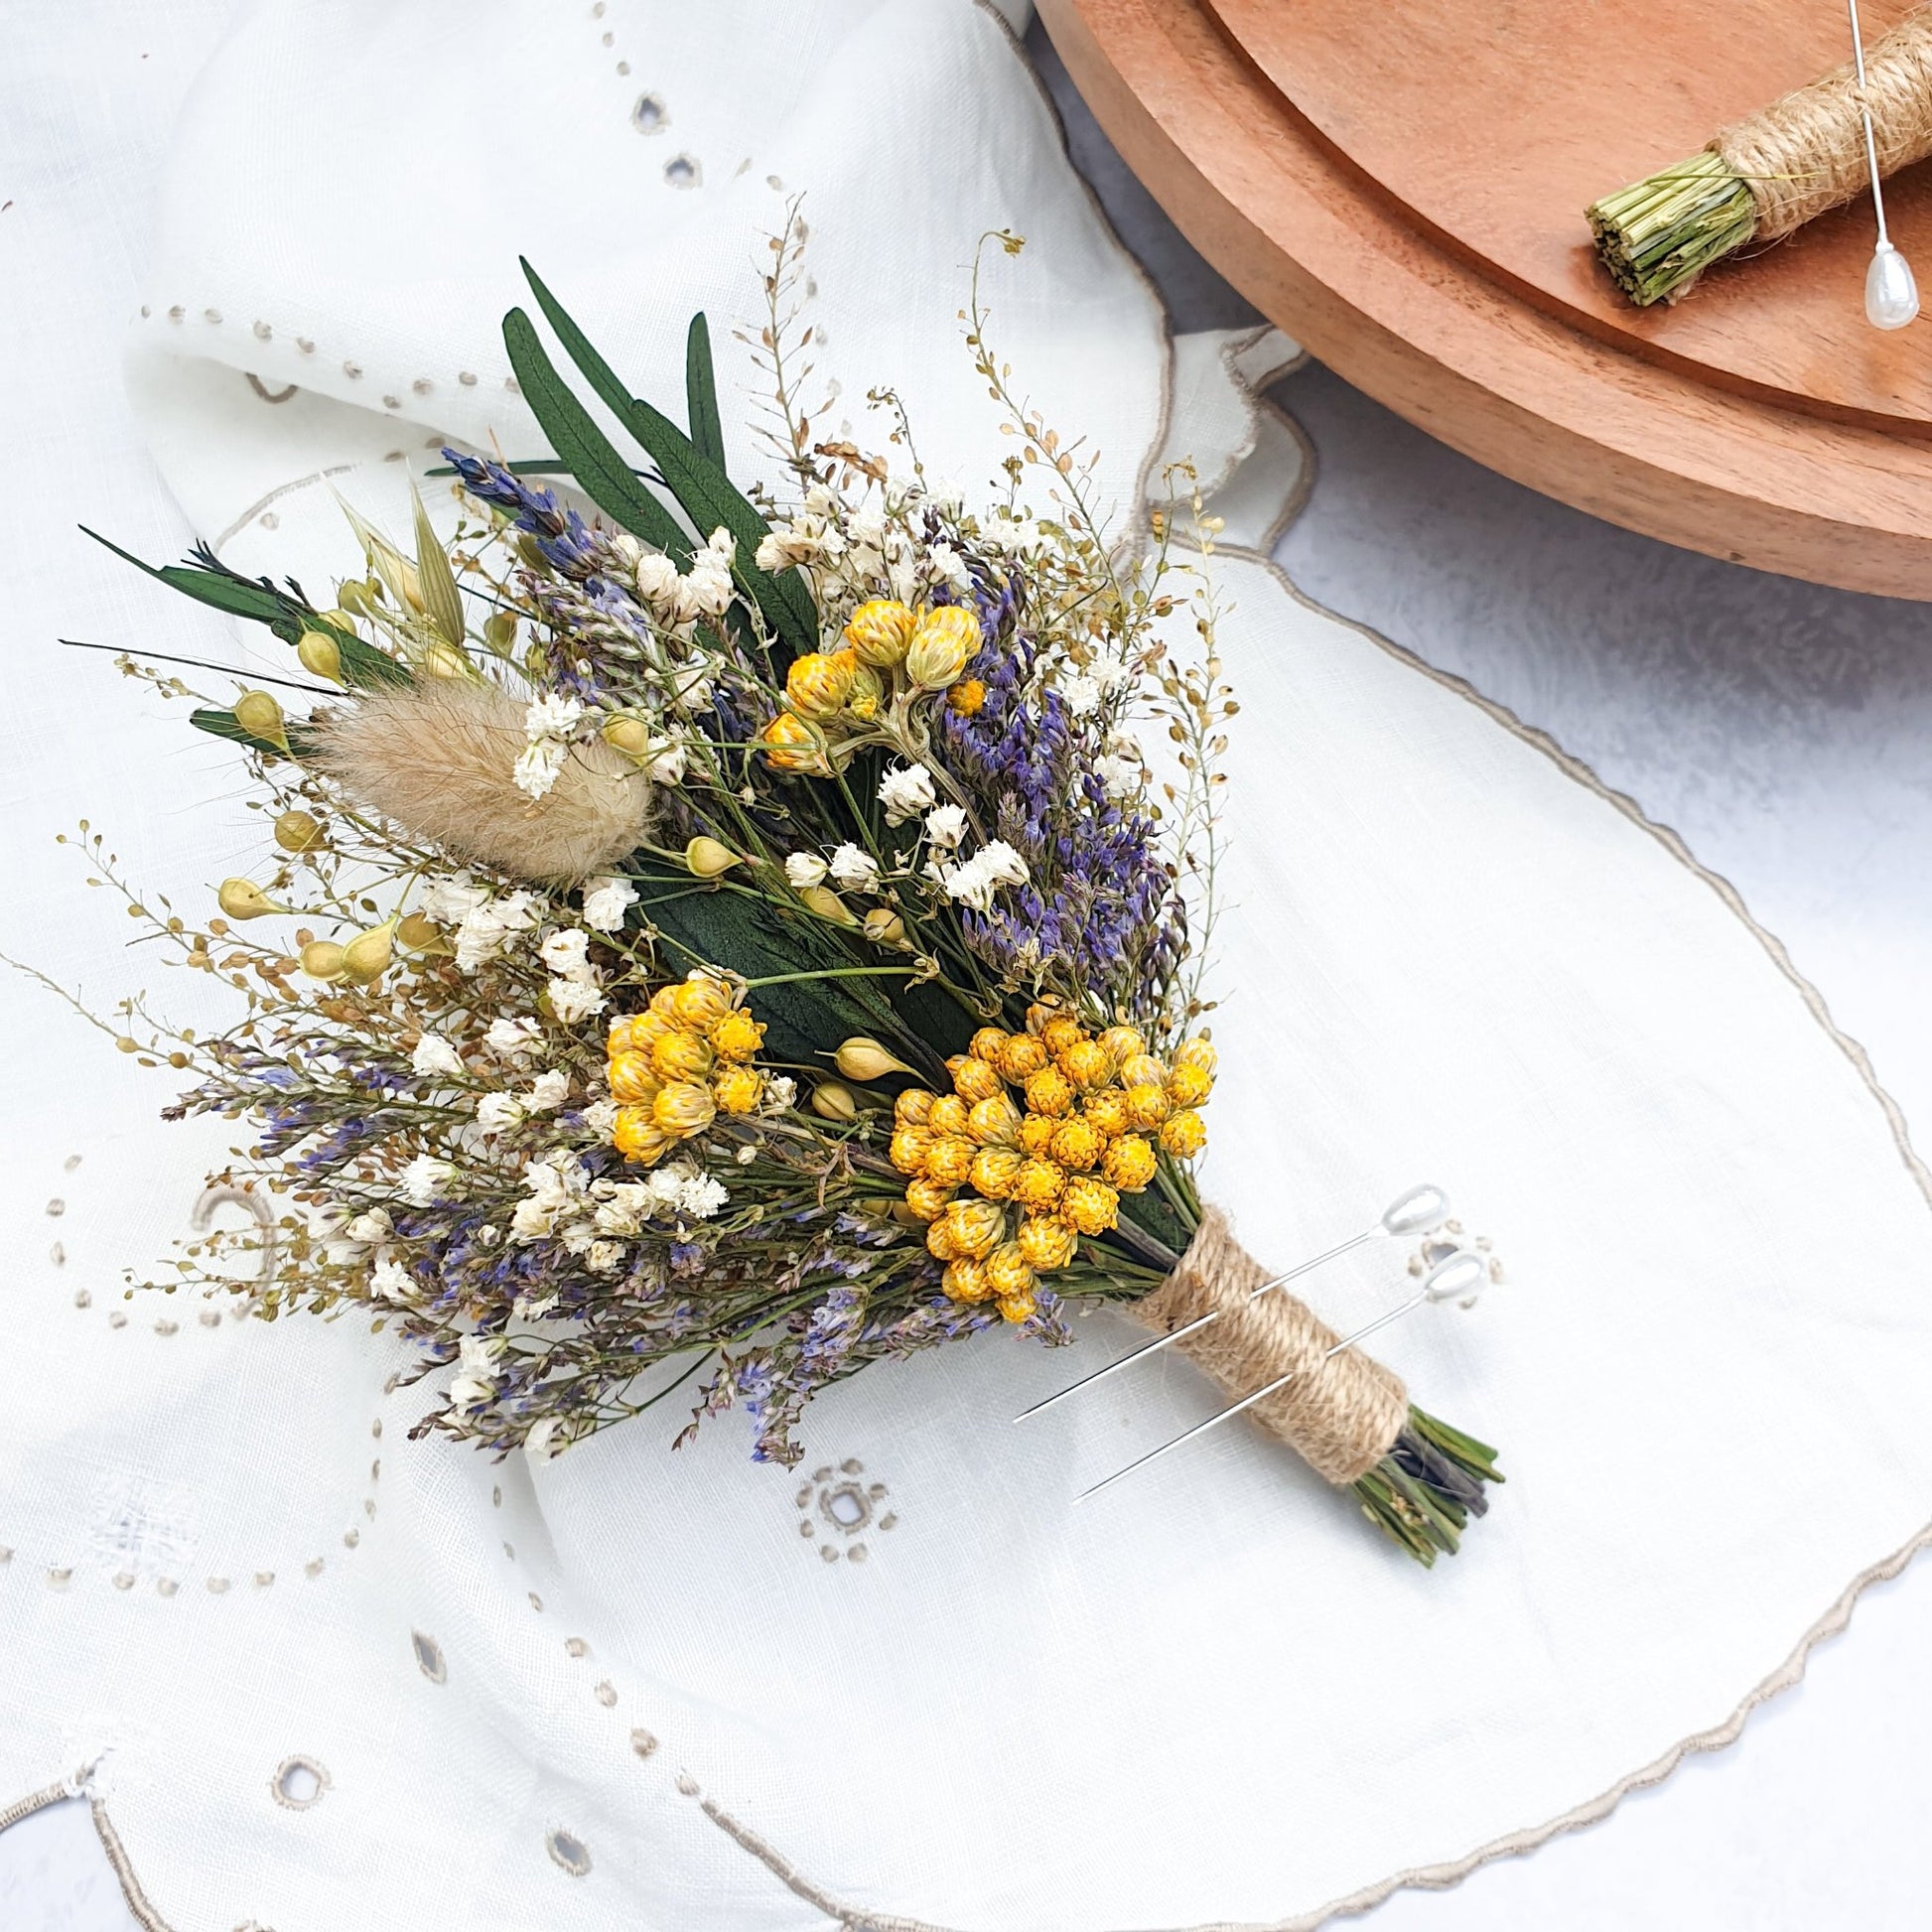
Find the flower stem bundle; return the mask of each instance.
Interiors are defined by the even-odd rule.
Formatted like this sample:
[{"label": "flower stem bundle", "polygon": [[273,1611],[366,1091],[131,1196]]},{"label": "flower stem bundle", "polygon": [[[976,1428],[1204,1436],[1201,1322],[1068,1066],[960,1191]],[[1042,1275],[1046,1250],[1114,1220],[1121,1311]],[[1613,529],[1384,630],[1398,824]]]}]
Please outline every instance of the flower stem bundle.
[{"label": "flower stem bundle", "polygon": [[[1212,587],[1171,544],[1182,517],[1213,547],[1184,476],[1143,554],[1126,553],[1095,516],[1091,460],[1017,399],[987,346],[976,274],[967,343],[1015,437],[991,506],[975,510],[849,444],[813,441],[793,300],[798,237],[779,236],[755,348],[773,394],[768,434],[795,499],[742,492],[727,474],[705,318],[690,330],[685,428],[633,397],[539,279],[528,277],[553,341],[652,468],[642,473],[584,406],[521,309],[503,327],[518,381],[555,453],[522,465],[447,451],[461,519],[447,541],[418,513],[412,554],[354,518],[363,566],[321,611],[293,587],[239,578],[207,552],[152,574],[208,605],[263,624],[336,690],[301,718],[261,691],[204,703],[191,722],[239,748],[274,833],[265,879],[226,882],[219,919],[147,912],[94,837],[89,860],[186,968],[225,978],[247,997],[244,1018],[213,1039],[164,1028],[136,1001],[113,1030],[196,1079],[172,1111],[247,1120],[255,1145],[221,1178],[275,1200],[274,1228],[207,1236],[180,1263],[187,1281],[229,1292],[234,1248],[273,1244],[274,1272],[249,1291],[261,1315],[362,1307],[449,1378],[423,1425],[492,1451],[551,1454],[699,1381],[691,1427],[733,1408],[751,1416],[759,1459],[796,1460],[798,1419],[815,1392],[872,1364],[1005,1325],[1057,1344],[1081,1303],[1163,1304],[1199,1280],[1218,1219],[1194,1183],[1218,1065],[1200,972],[1212,925],[1221,750],[1235,705],[1215,654]],[[1453,1547],[1496,1472],[1488,1449],[1428,1417],[1366,1356],[1311,1363],[1288,1411],[1259,1418],[1422,1562]],[[1150,727],[1170,748],[1174,778],[1157,783],[1141,743]],[[531,480],[564,469],[592,514]]]}]

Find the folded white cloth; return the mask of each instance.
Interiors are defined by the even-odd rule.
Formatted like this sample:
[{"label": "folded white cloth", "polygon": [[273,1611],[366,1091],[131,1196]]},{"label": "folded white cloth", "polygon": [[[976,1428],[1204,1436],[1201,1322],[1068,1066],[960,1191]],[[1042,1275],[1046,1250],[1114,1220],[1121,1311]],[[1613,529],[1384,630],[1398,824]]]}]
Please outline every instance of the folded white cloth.
[{"label": "folded white cloth", "polygon": [[[1477,1311],[1415,1316],[1383,1348],[1425,1404],[1501,1446],[1510,1482],[1454,1562],[1417,1572],[1289,1456],[1233,1430],[1075,1512],[1077,1488],[1207,1410],[1207,1388],[1172,1358],[1014,1430],[1015,1411],[1125,1345],[1127,1323],[1098,1316],[1058,1355],[1005,1336],[858,1377],[809,1413],[800,1471],[755,1467],[729,1420],[675,1456],[649,1418],[536,1468],[405,1439],[413,1399],[383,1390],[397,1356],[353,1323],[242,1324],[118,1285],[180,1234],[220,1134],[153,1123],[160,1090],[17,982],[0,987],[13,1087],[0,1197],[21,1264],[0,1287],[13,1378],[1,1427],[1,1806],[103,1750],[106,1803],[156,1911],[179,1932],[272,1926],[963,1927],[977,1932],[1289,1921],[1587,1808],[1748,1701],[1860,1572],[1917,1534],[1932,1458],[1912,1407],[1932,1358],[1921,1179],[1865,1074],[1738,907],[1661,835],[1480,702],[1299,600],[1236,547],[1218,556],[1227,667],[1239,686],[1216,1034],[1224,1065],[1205,1179],[1257,1254],[1286,1264],[1363,1224],[1404,1184],[1436,1178],[1496,1242],[1510,1278]],[[866,441],[865,389],[898,387],[929,471],[975,490],[1004,451],[957,322],[978,234],[1011,225],[1030,245],[987,270],[998,351],[1052,421],[1102,447],[1101,490],[1130,517],[1157,459],[1192,454],[1239,536],[1261,539],[1292,492],[1294,441],[1245,397],[1279,341],[1168,341],[1148,287],[1096,217],[1000,19],[960,0],[644,9],[268,2],[239,18],[190,102],[130,339],[128,381],[158,466],[194,525],[237,565],[324,581],[353,564],[330,485],[387,519],[444,436],[535,450],[494,332],[527,253],[642,394],[677,396],[686,317],[758,324],[761,238],[803,191],[820,370],[845,386],[826,423]],[[7,792],[16,836],[55,831],[79,800],[138,877],[187,900],[259,848],[221,753],[41,652],[22,659]],[[51,545],[9,567],[24,625],[244,661],[210,621]],[[154,973],[114,949],[113,903],[34,852],[6,940],[103,1003]],[[152,554],[177,540],[147,480],[82,450],[51,464],[40,496]],[[1339,1321],[1386,1307],[1407,1279],[1383,1247],[1318,1278],[1311,1299]],[[725,348],[733,466],[756,476],[750,363]],[[191,1019],[206,990],[153,989]],[[58,397],[29,400],[51,442]]]}]

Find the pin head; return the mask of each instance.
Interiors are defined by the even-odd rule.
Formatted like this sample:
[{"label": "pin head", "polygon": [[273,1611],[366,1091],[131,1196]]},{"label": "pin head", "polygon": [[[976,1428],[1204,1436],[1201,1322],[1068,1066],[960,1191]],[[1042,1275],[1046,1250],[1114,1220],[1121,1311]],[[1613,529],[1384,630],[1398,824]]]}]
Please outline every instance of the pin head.
[{"label": "pin head", "polygon": [[1443,1189],[1432,1184],[1423,1184],[1407,1191],[1388,1206],[1381,1217],[1381,1226],[1385,1232],[1398,1238],[1409,1238],[1432,1232],[1443,1224],[1449,1214],[1449,1200]]},{"label": "pin head", "polygon": [[1431,1304],[1472,1299],[1481,1292],[1488,1280],[1487,1267],[1481,1256],[1465,1251],[1459,1251],[1447,1257],[1430,1269],[1422,1284],[1422,1292]]},{"label": "pin head", "polygon": [[1879,240],[1866,274],[1864,303],[1867,320],[1876,330],[1889,331],[1907,327],[1919,315],[1920,301],[1913,272],[1905,257],[1887,240]]}]

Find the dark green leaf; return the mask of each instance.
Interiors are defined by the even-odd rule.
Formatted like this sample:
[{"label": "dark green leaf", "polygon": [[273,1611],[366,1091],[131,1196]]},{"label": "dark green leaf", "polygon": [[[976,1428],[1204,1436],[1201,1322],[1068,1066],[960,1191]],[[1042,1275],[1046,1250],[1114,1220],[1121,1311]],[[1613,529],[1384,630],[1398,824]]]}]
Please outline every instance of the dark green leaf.
[{"label": "dark green leaf", "polygon": [[692,317],[687,336],[686,372],[687,410],[690,440],[697,453],[717,466],[722,476],[725,469],[724,443],[716,391],[715,371],[706,317],[701,311]]},{"label": "dark green leaf", "polygon": [[250,748],[269,758],[298,757],[304,755],[305,745],[298,728],[288,727],[289,751],[258,737],[241,726],[231,711],[197,708],[190,716],[190,725],[210,735]]}]

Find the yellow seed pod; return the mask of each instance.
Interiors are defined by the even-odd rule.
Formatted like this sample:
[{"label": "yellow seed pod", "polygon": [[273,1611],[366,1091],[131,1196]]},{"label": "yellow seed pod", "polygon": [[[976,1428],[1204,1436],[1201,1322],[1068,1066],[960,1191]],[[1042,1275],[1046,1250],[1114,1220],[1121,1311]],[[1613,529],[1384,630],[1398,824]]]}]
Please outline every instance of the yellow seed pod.
[{"label": "yellow seed pod", "polygon": [[516,637],[518,621],[514,612],[498,610],[484,621],[483,632],[485,646],[498,656],[508,657]]},{"label": "yellow seed pod", "polygon": [[1108,1083],[1112,1077],[1113,1065],[1104,1047],[1097,1040],[1083,1039],[1075,1042],[1058,1054],[1058,1065],[1076,1087],[1084,1091],[1092,1091]]},{"label": "yellow seed pod", "polygon": [[867,911],[862,922],[866,937],[877,944],[906,950],[911,948],[902,917],[889,907],[877,906]]},{"label": "yellow seed pod", "polygon": [[1151,1082],[1147,1082],[1128,1088],[1126,1097],[1129,1114],[1136,1126],[1150,1129],[1159,1127],[1172,1111],[1172,1106],[1164,1086]]},{"label": "yellow seed pod", "polygon": [[728,1065],[718,1075],[713,1084],[713,1096],[721,1113],[736,1116],[750,1114],[756,1110],[764,1096],[764,1078],[757,1069],[743,1065]]},{"label": "yellow seed pod", "polygon": [[911,682],[921,690],[938,691],[956,682],[982,644],[982,630],[976,613],[962,606],[945,606],[929,611],[919,620],[905,652],[904,669]]},{"label": "yellow seed pod", "polygon": [[862,663],[886,670],[897,664],[903,658],[917,623],[915,613],[897,600],[871,600],[859,606],[844,630],[845,641]]},{"label": "yellow seed pod", "polygon": [[976,1149],[971,1142],[962,1137],[950,1136],[936,1136],[927,1152],[923,1172],[926,1178],[948,1186],[960,1184],[968,1178]]},{"label": "yellow seed pod", "polygon": [[993,1291],[989,1282],[986,1264],[969,1257],[950,1261],[945,1270],[941,1282],[942,1291],[955,1301],[971,1304],[981,1303],[993,1298]]},{"label": "yellow seed pod", "polygon": [[1146,1084],[1165,1086],[1169,1071],[1159,1060],[1145,1053],[1130,1055],[1120,1066],[1120,1084],[1129,1089]]},{"label": "yellow seed pod", "polygon": [[1129,1131],[1133,1125],[1125,1093],[1117,1087],[1109,1086],[1087,1097],[1083,1105],[1083,1115],[1101,1133],[1111,1140]]},{"label": "yellow seed pod", "polygon": [[1197,1106],[1206,1100],[1212,1092],[1213,1079],[1211,1074],[1195,1065],[1175,1065],[1170,1074],[1166,1089],[1171,1100],[1176,1107],[1184,1108]]},{"label": "yellow seed pod", "polygon": [[943,1214],[955,1191],[952,1186],[919,1175],[909,1180],[905,1189],[904,1204],[916,1220],[929,1223]]},{"label": "yellow seed pod", "polygon": [[998,1302],[999,1311],[1003,1318],[1010,1323],[1018,1325],[1030,1319],[1037,1311],[1036,1295],[1030,1289],[1020,1294],[1000,1298]]},{"label": "yellow seed pod", "polygon": [[670,1014],[677,1023],[700,1033],[707,1033],[735,1009],[736,1003],[732,988],[726,983],[707,974],[694,973],[671,989]]},{"label": "yellow seed pod", "polygon": [[302,666],[313,675],[341,685],[345,683],[341,666],[341,648],[335,636],[320,628],[307,628],[302,631],[296,646],[297,657]]},{"label": "yellow seed pod", "polygon": [[1197,1036],[1182,1043],[1173,1055],[1175,1067],[1184,1066],[1195,1067],[1211,1076],[1216,1070],[1219,1056],[1208,1038]]},{"label": "yellow seed pod", "polygon": [[889,1145],[889,1159],[899,1173],[910,1175],[922,1174],[935,1138],[921,1126],[899,1126],[895,1129]]},{"label": "yellow seed pod", "polygon": [[936,1097],[929,1111],[926,1123],[936,1135],[963,1137],[968,1132],[970,1115],[967,1104],[955,1094]]},{"label": "yellow seed pod", "polygon": [[937,1096],[927,1090],[907,1087],[897,1096],[894,1103],[895,1120],[898,1126],[923,1126],[927,1124],[932,1106]]},{"label": "yellow seed pod", "polygon": [[875,1038],[868,1036],[852,1036],[842,1042],[833,1056],[839,1072],[847,1078],[863,1082],[876,1081],[894,1073],[909,1073],[914,1070]]},{"label": "yellow seed pod", "polygon": [[953,1238],[947,1216],[943,1211],[940,1216],[931,1221],[927,1228],[925,1242],[928,1253],[941,1262],[950,1262],[960,1257],[960,1252]]},{"label": "yellow seed pod", "polygon": [[1036,1272],[1045,1273],[1066,1266],[1073,1258],[1077,1245],[1077,1237],[1072,1228],[1054,1216],[1031,1216],[1022,1223],[1017,1242],[1024,1257]]},{"label": "yellow seed pod", "polygon": [[230,878],[223,881],[217,891],[217,901],[222,912],[230,919],[246,920],[287,909],[272,901],[253,882],[240,878]]},{"label": "yellow seed pod", "polygon": [[1051,1157],[1059,1166],[1078,1172],[1090,1169],[1100,1160],[1108,1145],[1105,1137],[1087,1120],[1076,1117],[1064,1121],[1054,1133],[1050,1146]]},{"label": "yellow seed pod", "polygon": [[1139,1030],[1125,1025],[1116,1025],[1103,1031],[1099,1037],[1099,1043],[1106,1050],[1113,1065],[1117,1070],[1131,1057],[1146,1052],[1146,1039]]},{"label": "yellow seed pod", "polygon": [[1004,1030],[989,1026],[976,1030],[968,1046],[972,1056],[998,1068],[1002,1049],[1006,1044],[1010,1036]]},{"label": "yellow seed pod", "polygon": [[948,687],[946,698],[947,706],[958,715],[969,717],[977,715],[985,705],[988,687],[978,678],[965,678]]},{"label": "yellow seed pod", "polygon": [[952,1070],[955,1094],[970,1103],[978,1103],[1004,1096],[1005,1084],[1000,1072],[981,1058],[961,1057],[948,1063]]},{"label": "yellow seed pod", "polygon": [[619,1107],[614,1130],[614,1144],[628,1162],[649,1166],[659,1160],[672,1144],[672,1138],[657,1129],[652,1121],[652,1111],[648,1106],[633,1105]]},{"label": "yellow seed pod", "polygon": [[848,1087],[839,1082],[827,1080],[815,1086],[810,1097],[810,1109],[821,1118],[841,1124],[856,1120],[859,1111],[857,1098]]},{"label": "yellow seed pod", "polygon": [[1063,1171],[1049,1161],[1030,1158],[1023,1163],[1012,1183],[1010,1197],[1029,1212],[1042,1213],[1051,1210],[1058,1204],[1068,1182]]},{"label": "yellow seed pod", "polygon": [[945,1220],[951,1241],[957,1254],[984,1260],[1001,1241],[1006,1229],[1006,1212],[1000,1203],[986,1199],[970,1196],[951,1201],[946,1211]]},{"label": "yellow seed pod", "polygon": [[321,940],[312,942],[301,949],[300,958],[301,969],[309,977],[326,982],[334,982],[345,975],[344,947],[337,942]]},{"label": "yellow seed pod", "polygon": [[861,662],[856,666],[852,687],[844,709],[853,717],[868,723],[877,717],[886,699],[886,684],[879,671]]},{"label": "yellow seed pod", "polygon": [[1055,1067],[1047,1066],[1027,1079],[1025,1091],[1029,1108],[1035,1113],[1061,1117],[1070,1111],[1074,1096],[1071,1082]]},{"label": "yellow seed pod", "polygon": [[651,1064],[658,1077],[665,1082],[709,1080],[715,1061],[714,1050],[707,1039],[698,1035],[680,1030],[669,1032],[654,1041],[649,1050]]},{"label": "yellow seed pod", "polygon": [[830,774],[825,736],[817,726],[790,712],[779,712],[759,733],[760,747],[768,762],[777,770],[823,776]]},{"label": "yellow seed pod", "polygon": [[989,1199],[1000,1200],[1008,1197],[1025,1158],[1016,1148],[994,1146],[981,1148],[974,1158],[969,1174],[971,1185]]},{"label": "yellow seed pod", "polygon": [[967,1136],[982,1146],[1008,1146],[1017,1144],[1024,1118],[1007,1095],[1003,1092],[972,1104],[967,1119]]},{"label": "yellow seed pod", "polygon": [[795,713],[808,720],[828,720],[843,709],[852,691],[858,659],[853,651],[848,649],[832,653],[804,652],[793,659],[786,673],[786,699]]},{"label": "yellow seed pod", "polygon": [[1049,1053],[1057,1057],[1065,1053],[1071,1046],[1087,1037],[1085,1031],[1077,1019],[1068,1014],[1057,1013],[1045,1021],[1040,1031],[1040,1035]]},{"label": "yellow seed pod", "polygon": [[743,1061],[751,1059],[761,1046],[765,1031],[764,1025],[743,1010],[736,1010],[721,1017],[711,1029],[710,1040],[719,1057],[728,1061]]},{"label": "yellow seed pod", "polygon": [[1067,1182],[1058,1208],[1063,1219],[1081,1234],[1096,1236],[1114,1227],[1118,1219],[1118,1196],[1113,1186],[1089,1174],[1071,1176]]},{"label": "yellow seed pod", "polygon": [[268,692],[249,689],[238,696],[232,708],[237,724],[255,738],[270,743],[286,753],[288,747],[285,717],[279,702]]},{"label": "yellow seed pod", "polygon": [[601,732],[604,741],[624,756],[640,761],[649,754],[651,743],[651,733],[643,721],[633,717],[618,717],[607,723]]},{"label": "yellow seed pod", "polygon": [[466,652],[441,638],[432,638],[410,647],[410,653],[413,668],[426,675],[446,679],[468,678],[474,676],[473,664]]},{"label": "yellow seed pod", "polygon": [[1011,1082],[1021,1084],[1047,1065],[1050,1057],[1042,1041],[1031,1032],[1009,1036],[1001,1046],[998,1064],[1001,1072]]},{"label": "yellow seed pod", "polygon": [[743,860],[721,842],[708,836],[699,836],[689,840],[683,855],[687,870],[695,877],[707,880],[717,878]]},{"label": "yellow seed pod", "polygon": [[1017,1241],[1006,1241],[997,1246],[986,1259],[987,1278],[996,1296],[1004,1302],[1009,1299],[1031,1294],[1035,1286],[1035,1272]]},{"label": "yellow seed pod", "polygon": [[716,1104],[708,1087],[693,1082],[681,1081],[663,1086],[651,1103],[651,1115],[654,1126],[661,1132],[682,1139],[700,1133],[710,1126],[716,1114]]},{"label": "yellow seed pod", "polygon": [[1114,1140],[1108,1147],[1103,1159],[1103,1173],[1110,1185],[1123,1192],[1138,1192],[1154,1177],[1158,1159],[1151,1143],[1141,1136],[1129,1134]]},{"label": "yellow seed pod", "polygon": [[321,823],[312,813],[293,808],[278,815],[273,824],[274,842],[285,852],[298,855],[323,845],[325,836]]},{"label": "yellow seed pod", "polygon": [[344,947],[344,962],[346,976],[360,983],[368,983],[379,977],[393,961],[395,921],[389,921],[359,933]]},{"label": "yellow seed pod", "polygon": [[1025,1153],[1037,1158],[1045,1158],[1059,1123],[1055,1117],[1029,1113],[1022,1119],[1017,1136],[1019,1144]]},{"label": "yellow seed pod", "polygon": [[396,929],[397,941],[405,950],[417,954],[452,952],[443,928],[420,911],[408,915],[398,922]]},{"label": "yellow seed pod", "polygon": [[1191,1159],[1204,1148],[1206,1137],[1204,1124],[1197,1112],[1187,1108],[1173,1114],[1161,1128],[1161,1140],[1164,1148],[1176,1159]]},{"label": "yellow seed pod", "polygon": [[648,1103],[654,1099],[662,1083],[647,1052],[625,1049],[613,1054],[608,1063],[608,1075],[613,1098],[623,1103]]},{"label": "yellow seed pod", "polygon": [[810,910],[822,918],[847,926],[857,925],[859,921],[836,893],[822,886],[813,886],[802,889],[799,893],[800,899]]}]

